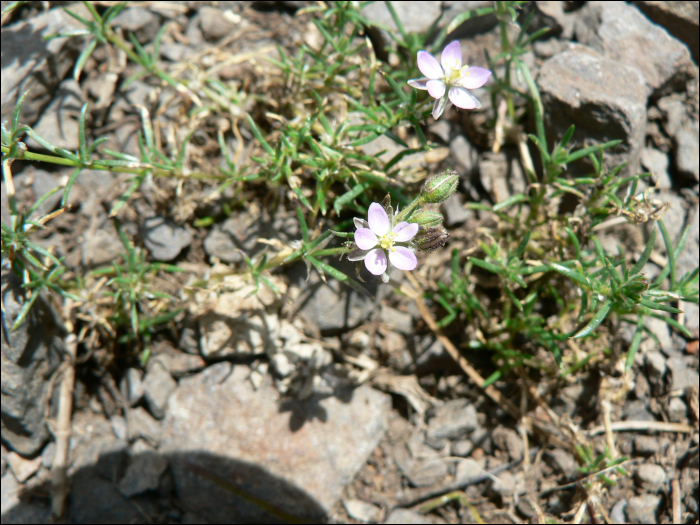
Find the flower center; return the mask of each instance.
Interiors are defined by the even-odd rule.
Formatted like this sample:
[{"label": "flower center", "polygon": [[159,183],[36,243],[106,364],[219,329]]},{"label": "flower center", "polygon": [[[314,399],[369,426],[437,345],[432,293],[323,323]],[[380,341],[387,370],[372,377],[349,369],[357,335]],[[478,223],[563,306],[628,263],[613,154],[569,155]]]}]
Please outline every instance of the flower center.
[{"label": "flower center", "polygon": [[379,245],[380,245],[382,249],[387,250],[391,249],[394,243],[394,238],[396,237],[396,233],[391,232],[386,235],[382,236],[379,240]]}]

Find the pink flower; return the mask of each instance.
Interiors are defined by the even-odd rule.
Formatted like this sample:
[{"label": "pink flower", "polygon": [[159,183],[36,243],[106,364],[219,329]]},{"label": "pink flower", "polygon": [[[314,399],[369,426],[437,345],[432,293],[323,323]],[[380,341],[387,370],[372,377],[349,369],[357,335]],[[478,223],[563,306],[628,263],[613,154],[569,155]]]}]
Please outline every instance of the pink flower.
[{"label": "pink flower", "polygon": [[408,271],[415,269],[417,265],[417,259],[411,248],[397,243],[406,243],[415,237],[419,228],[418,224],[403,221],[393,226],[394,218],[389,216],[383,207],[375,202],[370,205],[368,215],[368,222],[361,219],[355,219],[356,230],[354,238],[357,249],[350,253],[347,258],[352,261],[364,260],[366,268],[374,275],[381,275],[384,282],[388,281],[387,269],[389,260],[397,269]]},{"label": "pink flower", "polygon": [[454,41],[445,47],[441,56],[441,63],[434,57],[425,51],[419,51],[417,57],[417,65],[425,77],[420,79],[413,79],[408,81],[409,85],[415,88],[428,91],[431,97],[436,99],[432,113],[434,118],[438,119],[452,104],[463,109],[477,109],[481,107],[481,103],[467,90],[481,87],[486,83],[492,72],[486,68],[463,66],[459,41]]}]

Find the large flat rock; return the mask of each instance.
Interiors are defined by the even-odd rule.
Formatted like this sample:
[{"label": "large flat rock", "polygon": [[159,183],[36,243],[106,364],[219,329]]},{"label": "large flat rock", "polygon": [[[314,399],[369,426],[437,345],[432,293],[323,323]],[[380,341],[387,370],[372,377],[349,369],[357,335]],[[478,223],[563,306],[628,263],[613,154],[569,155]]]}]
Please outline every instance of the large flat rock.
[{"label": "large flat rock", "polygon": [[281,401],[268,375],[256,391],[248,379],[250,371],[247,366],[235,366],[231,373],[229,363],[220,363],[191,378],[180,381],[180,386],[170,399],[164,423],[160,452],[169,456],[178,496],[184,507],[212,522],[265,522],[275,518],[285,521],[284,512],[299,518],[320,520],[340,498],[343,487],[351,481],[384,434],[391,403],[389,396],[365,386],[330,397],[313,397],[305,402]]}]

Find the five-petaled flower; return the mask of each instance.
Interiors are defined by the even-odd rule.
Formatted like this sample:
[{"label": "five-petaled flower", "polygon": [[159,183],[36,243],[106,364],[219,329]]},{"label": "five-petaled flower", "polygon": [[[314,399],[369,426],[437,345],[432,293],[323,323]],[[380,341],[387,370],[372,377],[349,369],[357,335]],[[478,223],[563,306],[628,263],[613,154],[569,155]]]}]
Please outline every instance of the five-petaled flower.
[{"label": "five-petaled flower", "polygon": [[352,261],[363,260],[368,271],[374,275],[381,275],[385,283],[388,279],[386,272],[388,266],[387,255],[393,266],[401,270],[409,271],[415,269],[417,265],[417,258],[411,249],[404,244],[414,238],[419,228],[418,224],[403,221],[394,225],[394,216],[390,217],[382,206],[375,202],[370,205],[368,213],[368,220],[355,219],[356,231],[353,238],[358,249],[348,254],[348,259]]},{"label": "five-petaled flower", "polygon": [[408,84],[415,88],[428,91],[431,97],[436,99],[432,112],[433,118],[438,119],[451,104],[463,109],[474,109],[481,108],[481,103],[467,90],[481,87],[486,83],[492,72],[486,68],[463,66],[459,41],[454,41],[444,48],[441,58],[441,64],[430,54],[425,51],[419,51],[417,57],[417,65],[426,78],[408,80]]}]

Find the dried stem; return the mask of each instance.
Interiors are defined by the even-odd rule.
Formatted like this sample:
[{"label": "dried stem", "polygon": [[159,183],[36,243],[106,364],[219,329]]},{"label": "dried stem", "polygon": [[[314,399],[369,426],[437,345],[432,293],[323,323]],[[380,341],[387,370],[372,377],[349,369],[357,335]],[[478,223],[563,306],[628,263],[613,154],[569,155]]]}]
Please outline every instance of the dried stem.
[{"label": "dried stem", "polygon": [[64,514],[66,498],[68,494],[68,487],[67,478],[69,443],[71,432],[71,421],[73,394],[75,378],[75,370],[74,366],[77,347],[77,337],[73,334],[69,334],[66,338],[66,357],[68,364],[61,384],[59,398],[59,407],[57,419],[57,428],[55,433],[56,441],[56,453],[53,461],[51,477],[52,489],[52,514],[59,519]]}]

